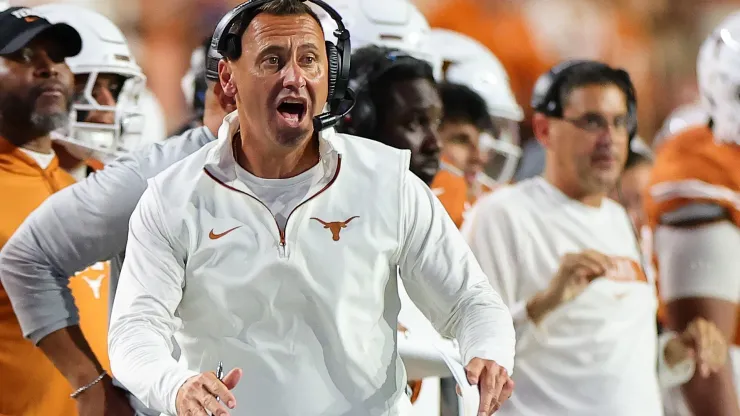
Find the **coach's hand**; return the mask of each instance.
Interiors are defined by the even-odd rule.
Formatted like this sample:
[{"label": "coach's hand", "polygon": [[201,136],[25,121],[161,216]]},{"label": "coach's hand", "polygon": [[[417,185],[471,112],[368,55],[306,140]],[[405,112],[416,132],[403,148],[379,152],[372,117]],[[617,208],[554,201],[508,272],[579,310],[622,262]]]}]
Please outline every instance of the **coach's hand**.
[{"label": "coach's hand", "polygon": [[506,370],[494,361],[477,358],[473,358],[465,368],[468,382],[472,385],[477,385],[480,393],[480,400],[478,414],[480,416],[489,416],[498,410],[501,406],[512,394],[514,387],[514,383],[508,375]]},{"label": "coach's hand", "polygon": [[687,359],[693,359],[696,364],[696,369],[701,377],[705,378],[718,371],[725,365],[728,355],[728,345],[722,333],[715,324],[703,318],[699,317],[691,321],[683,332],[666,343],[664,354],[666,363],[671,367]]},{"label": "coach's hand", "polygon": [[560,266],[548,288],[531,299],[527,305],[527,311],[531,320],[537,323],[548,313],[562,304],[572,300],[583,292],[590,282],[599,277],[604,276],[613,265],[612,261],[608,256],[593,250],[586,250],[576,254],[570,253],[563,256]]},{"label": "coach's hand", "polygon": [[79,395],[77,401],[78,414],[81,416],[134,416],[134,412],[129,403],[128,398],[125,391],[114,386],[110,377],[105,376],[101,381]]},{"label": "coach's hand", "polygon": [[[207,416],[207,411],[216,416],[224,416],[229,415],[228,409],[233,409],[236,405],[236,400],[234,396],[230,391],[237,385],[242,375],[242,370],[237,368],[232,370],[220,382],[214,372],[207,372],[190,378],[182,385],[178,391],[176,399],[176,408],[178,416],[185,415],[199,415]],[[217,402],[217,398],[221,400],[221,402]]]}]

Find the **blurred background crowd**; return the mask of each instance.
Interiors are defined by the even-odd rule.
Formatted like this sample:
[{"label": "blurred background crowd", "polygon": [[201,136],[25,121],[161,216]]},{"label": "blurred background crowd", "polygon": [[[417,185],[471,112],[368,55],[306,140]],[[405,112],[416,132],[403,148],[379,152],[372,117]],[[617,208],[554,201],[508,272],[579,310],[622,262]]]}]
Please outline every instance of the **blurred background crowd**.
[{"label": "blurred background crowd", "polygon": [[[561,60],[575,58],[597,59],[627,69],[636,85],[639,103],[640,137],[650,143],[666,117],[676,107],[697,100],[695,65],[699,44],[717,23],[740,3],[732,0],[695,1],[677,0],[414,0],[433,27],[446,28],[468,35],[484,44],[499,58],[509,74],[517,100],[527,112],[522,127],[522,138],[530,137],[526,123],[530,118],[528,102],[536,77]],[[173,132],[191,117],[180,81],[190,66],[191,53],[213,29],[219,18],[240,0],[66,0],[65,2],[91,8],[111,18],[124,32],[135,56],[148,78],[148,84],[161,104],[169,133]],[[18,3],[30,6],[49,2],[45,0],[10,0],[11,5]]]},{"label": "blurred background crowd", "polygon": [[[541,75],[560,62],[573,59],[588,59],[600,61],[628,71],[636,90],[639,125],[637,133],[642,142],[636,140],[630,145],[640,144],[653,145],[663,137],[675,131],[672,125],[668,127],[669,116],[684,106],[690,107],[699,100],[696,69],[697,56],[700,46],[717,24],[740,7],[740,0],[517,0],[408,0],[417,6],[429,24],[407,24],[421,30],[432,28],[446,29],[452,32],[436,31],[436,42],[455,41],[469,48],[465,51],[456,51],[454,46],[447,45],[447,54],[452,55],[459,52],[460,56],[438,56],[436,60],[418,56],[418,50],[408,51],[418,60],[428,60],[429,72],[443,70],[447,90],[440,87],[440,101],[456,102],[456,97],[451,93],[445,96],[444,91],[457,91],[450,85],[457,84],[469,85],[479,95],[481,107],[487,109],[485,126],[481,127],[471,122],[473,134],[476,149],[470,149],[456,141],[455,128],[469,120],[457,120],[455,109],[462,113],[470,109],[444,103],[444,113],[447,118],[447,131],[443,133],[444,119],[440,125],[429,123],[435,127],[433,136],[439,135],[443,143],[441,159],[442,167],[434,182],[430,176],[428,183],[458,227],[462,225],[463,215],[483,194],[497,190],[498,186],[510,183],[522,183],[522,179],[540,174],[545,164],[544,152],[532,132],[533,111],[530,102],[536,82]],[[206,58],[202,47],[204,40],[209,38],[221,17],[244,0],[12,0],[0,1],[0,5],[32,7],[50,3],[65,3],[84,7],[98,12],[112,20],[123,32],[136,62],[145,74],[147,88],[157,100],[148,100],[144,94],[141,104],[141,111],[153,125],[152,130],[163,130],[154,135],[146,131],[142,136],[147,138],[168,137],[200,124],[203,117],[205,95],[222,87],[211,78],[208,82],[203,72]],[[649,177],[653,160],[649,150],[643,153],[630,146],[630,154],[626,161],[627,167],[617,187],[612,186],[615,199],[624,205],[631,218],[628,246],[630,250],[638,246],[644,250],[638,255],[648,261],[638,266],[645,269],[644,265],[655,259],[652,250],[652,234],[644,231],[649,228],[643,221],[643,210],[641,194]],[[410,383],[408,393],[416,403],[418,408],[428,403],[436,410],[441,410],[443,415],[459,414],[455,407],[460,405],[454,393],[454,384],[426,384],[425,390],[420,390],[421,376]],[[348,9],[355,7],[366,7],[374,10],[365,10],[366,23],[371,20],[368,16],[382,14],[384,10],[376,10],[382,2],[354,0],[326,0],[342,14],[349,16]],[[494,83],[508,76],[511,92],[506,88],[496,89],[472,76],[478,76],[477,65],[486,69],[480,73],[502,75]],[[472,54],[481,53],[478,45],[457,37],[453,32],[469,36],[490,50],[500,62],[507,74],[501,73],[494,58],[471,59]],[[382,39],[358,39],[353,45],[353,52],[358,44],[365,46],[382,41],[383,31],[379,30],[367,30],[365,36],[378,35]],[[511,112],[504,114],[496,113],[502,108],[493,108],[498,100],[509,101],[512,93],[516,101]],[[715,156],[737,148],[733,145],[718,144],[710,149]],[[740,204],[729,208],[733,214],[733,231],[736,231],[740,214]],[[734,108],[724,100],[713,111],[722,110],[732,114],[734,119]],[[737,335],[736,321],[727,320],[724,331]],[[451,191],[462,180],[462,196],[454,201]],[[414,44],[412,37],[420,35],[409,28],[402,40],[410,44]],[[43,236],[51,240],[67,240],[66,236],[59,233],[50,232]],[[107,335],[107,323],[103,318],[98,324],[98,334]],[[101,211],[110,210],[112,219],[119,212],[103,204],[98,204]],[[101,258],[98,269],[93,268],[96,275],[103,276],[103,261],[108,258]],[[487,153],[489,148],[508,156],[502,160],[494,159],[496,152]],[[91,171],[85,164],[83,173],[75,179],[83,180]],[[103,277],[98,277],[95,295],[97,301],[100,297],[100,282]],[[101,336],[99,349],[104,352],[107,346],[106,338]],[[362,60],[353,56],[352,66],[360,69]],[[84,220],[105,216],[96,216],[80,210]],[[691,115],[674,121],[690,123],[695,118]],[[471,173],[476,174],[482,164],[485,175],[469,177]],[[701,119],[704,128],[707,115],[703,112],[695,116]],[[733,176],[732,191],[736,193],[739,181],[735,181]],[[454,177],[458,180],[448,186],[445,178]],[[731,167],[721,166],[719,171],[736,171]],[[113,240],[110,235],[100,234],[100,239]],[[222,102],[212,101],[222,105],[216,111],[227,111]],[[205,124],[213,136],[217,129]],[[14,357],[7,355],[6,364],[15,361]],[[726,209],[729,202],[722,200],[719,205]],[[77,114],[92,117],[89,110]],[[578,154],[567,160],[572,166]],[[411,13],[409,20],[413,21],[419,15]],[[347,21],[347,26],[353,31],[353,21]],[[455,154],[462,154],[460,164],[455,158]],[[733,282],[737,280],[732,266],[733,274],[729,277]],[[723,312],[715,312],[723,317],[733,315]],[[438,145],[434,145],[436,152],[433,158],[438,159]],[[715,91],[732,89],[714,86]],[[414,152],[424,153],[421,144]],[[727,307],[734,312],[735,301]],[[123,223],[127,225],[128,217],[121,216]],[[2,270],[5,278],[10,275],[10,271]],[[216,114],[217,121],[221,121],[224,115]],[[469,150],[482,150],[480,156]],[[577,127],[573,120],[561,118]],[[728,158],[733,167],[737,159]],[[109,229],[104,226],[99,228],[108,234]],[[430,53],[443,53],[434,49],[434,44]],[[705,128],[706,137],[711,137],[709,130]],[[408,331],[402,326],[398,329],[403,333]],[[402,46],[389,46],[403,51]],[[95,381],[89,387],[100,381],[104,374]],[[88,78],[76,77],[75,81],[84,80]],[[380,54],[385,60],[391,55]],[[111,102],[117,105],[116,101],[106,95]],[[658,309],[662,321],[663,309]],[[609,223],[616,217],[610,214]],[[735,368],[734,374],[740,374],[740,370]],[[508,124],[497,124],[504,119]],[[0,239],[0,250],[5,242]],[[727,69],[718,65],[718,71]],[[371,137],[360,132],[358,136]],[[720,186],[728,187],[723,182],[719,181]],[[651,263],[650,274],[655,272]],[[352,36],[363,31],[357,29]],[[109,86],[102,89],[117,90]],[[4,236],[9,238],[15,230]],[[447,67],[438,69],[435,64]],[[615,120],[615,130],[620,126]],[[458,71],[448,70],[457,66]],[[502,247],[514,247],[505,243]],[[99,162],[107,165],[109,160]],[[18,339],[17,329],[13,335]],[[586,337],[590,343],[591,333]],[[734,93],[733,98],[738,96],[740,92]],[[94,178],[85,183],[94,183]],[[731,127],[735,127],[734,123],[728,123]],[[519,145],[524,152],[519,153]],[[41,227],[46,234],[48,229]],[[626,127],[622,132],[626,136]],[[125,247],[125,235],[122,239]],[[728,257],[735,257],[734,252]],[[428,395],[430,390],[435,395]],[[87,122],[92,120],[76,120]],[[469,223],[475,222],[465,219]],[[604,238],[611,241],[611,237]]]}]

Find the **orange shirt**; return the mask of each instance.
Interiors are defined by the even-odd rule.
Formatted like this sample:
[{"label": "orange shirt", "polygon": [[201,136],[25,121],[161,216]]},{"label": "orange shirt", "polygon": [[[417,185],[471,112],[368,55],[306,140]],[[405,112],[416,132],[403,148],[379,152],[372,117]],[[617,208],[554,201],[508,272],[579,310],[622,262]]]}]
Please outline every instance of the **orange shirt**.
[{"label": "orange shirt", "polygon": [[443,162],[442,168],[435,177],[431,185],[432,192],[437,196],[457,227],[460,228],[463,222],[463,215],[468,206],[468,195],[467,184],[463,176],[453,171]]},{"label": "orange shirt", "polygon": [[[27,416],[71,416],[77,414],[76,402],[68,396],[72,391],[71,386],[40,349],[24,338],[6,292],[0,284],[0,415]],[[32,158],[5,140],[0,138],[0,194],[6,197],[0,207],[0,248],[4,245],[28,215],[53,193],[73,183],[74,179],[60,168],[56,157],[46,169],[40,168]],[[87,317],[92,309],[83,299],[76,299],[82,315],[81,321],[90,321]],[[107,320],[107,302],[96,309],[104,312]]]},{"label": "orange shirt", "polygon": [[718,143],[714,140],[711,130],[706,126],[697,126],[680,132],[663,143],[657,151],[648,191],[644,196],[645,206],[648,222],[653,229],[658,225],[661,215],[671,212],[690,203],[707,202],[724,207],[730,214],[732,221],[740,227],[740,208],[735,200],[735,195],[740,189],[740,170],[737,166],[740,156],[740,146]]}]

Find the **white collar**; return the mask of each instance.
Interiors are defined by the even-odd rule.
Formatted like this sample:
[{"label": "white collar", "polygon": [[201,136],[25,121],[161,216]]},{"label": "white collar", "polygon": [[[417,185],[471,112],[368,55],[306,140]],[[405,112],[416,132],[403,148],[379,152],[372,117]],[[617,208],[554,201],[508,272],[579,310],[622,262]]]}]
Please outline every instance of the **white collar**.
[{"label": "white collar", "polygon": [[[218,132],[217,142],[208,152],[206,156],[205,167],[209,173],[225,183],[230,183],[236,180],[236,167],[237,163],[234,157],[233,150],[233,141],[240,126],[237,111],[234,111],[226,116]],[[332,127],[319,132],[319,144],[320,162],[323,166],[325,175],[334,175],[336,168],[338,159],[343,149],[342,142],[339,136]]]}]

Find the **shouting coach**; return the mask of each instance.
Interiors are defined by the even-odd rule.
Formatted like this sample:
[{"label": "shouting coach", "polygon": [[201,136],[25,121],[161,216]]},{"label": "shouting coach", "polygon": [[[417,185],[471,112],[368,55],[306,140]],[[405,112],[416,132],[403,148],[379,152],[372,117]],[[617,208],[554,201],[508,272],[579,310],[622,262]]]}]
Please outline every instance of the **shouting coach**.
[{"label": "shouting coach", "polygon": [[[481,392],[480,414],[490,415],[512,393],[511,375],[515,341],[511,316],[481,270],[458,231],[428,187],[408,170],[410,153],[361,138],[337,134],[329,127],[342,116],[339,103],[352,95],[346,91],[349,60],[349,36],[335,11],[328,10],[338,22],[337,44],[325,43],[318,17],[301,0],[256,0],[238,6],[219,22],[213,41],[224,58],[219,64],[219,74],[224,93],[235,98],[238,110],[226,117],[216,140],[151,180],[131,219],[128,246],[111,318],[109,348],[113,374],[145,404],[166,414],[265,415],[407,415],[411,405],[404,392],[407,378],[396,348],[397,315],[400,307],[396,276],[399,272],[409,294],[442,335],[458,338],[470,383],[477,384]],[[172,357],[172,336],[182,350],[177,360]],[[227,370],[220,382],[214,372],[221,361]],[[330,112],[321,113],[328,102]]]}]

